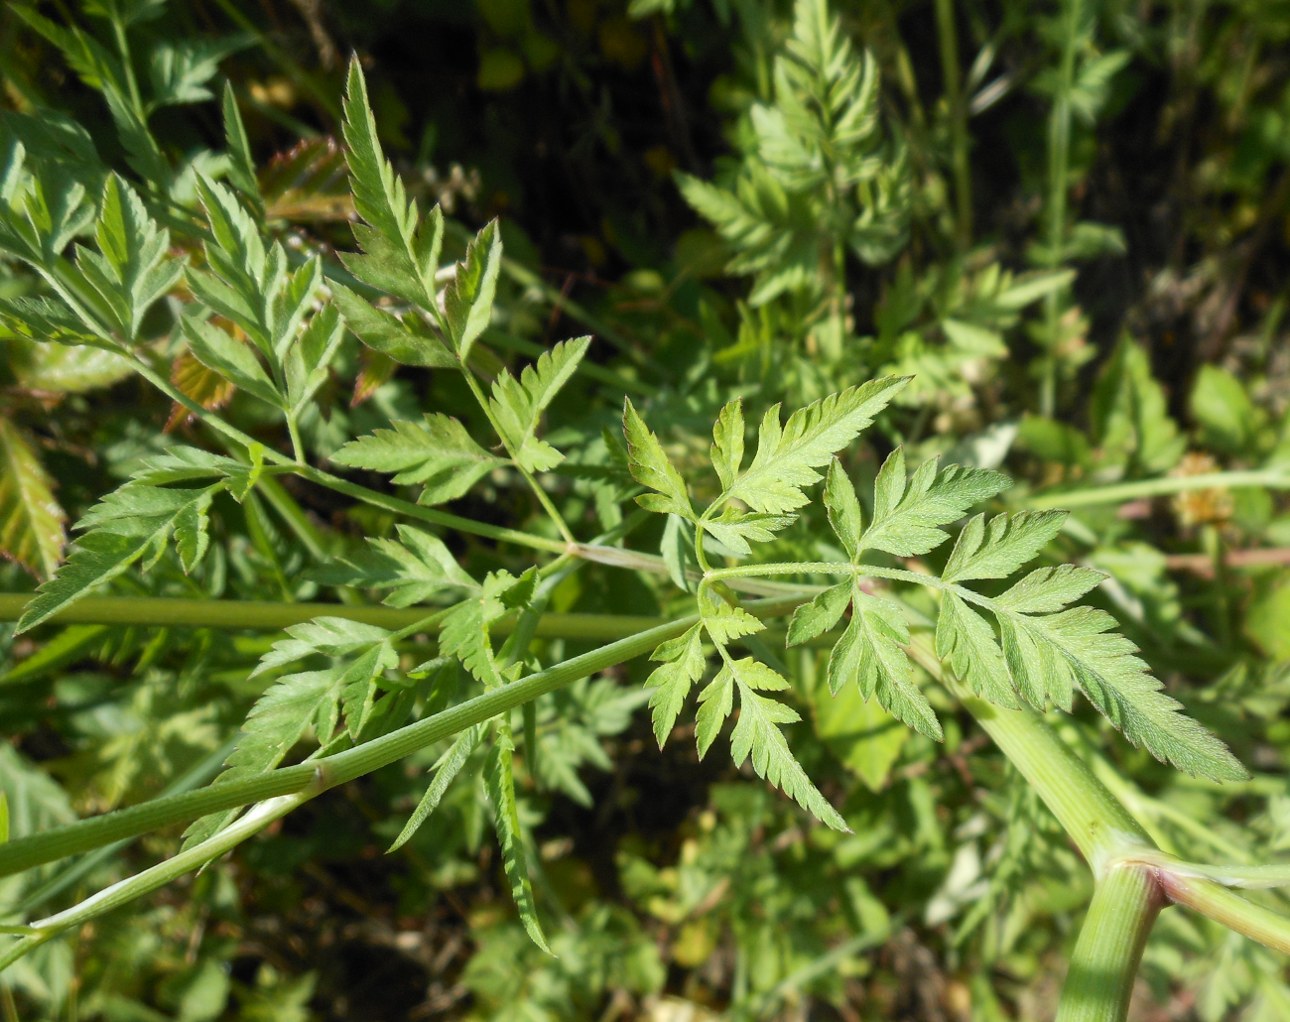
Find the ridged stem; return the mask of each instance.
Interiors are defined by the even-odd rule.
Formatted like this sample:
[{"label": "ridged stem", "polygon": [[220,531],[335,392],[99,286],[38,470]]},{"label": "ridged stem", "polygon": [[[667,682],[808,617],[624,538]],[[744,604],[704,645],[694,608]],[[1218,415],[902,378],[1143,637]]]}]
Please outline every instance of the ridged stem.
[{"label": "ridged stem", "polygon": [[1137,864],[1125,863],[1111,867],[1097,880],[1092,901],[1073,952],[1059,1003],[1056,1022],[1122,1022],[1126,1017],[1134,983],[1148,934],[1163,903],[1155,871]]}]

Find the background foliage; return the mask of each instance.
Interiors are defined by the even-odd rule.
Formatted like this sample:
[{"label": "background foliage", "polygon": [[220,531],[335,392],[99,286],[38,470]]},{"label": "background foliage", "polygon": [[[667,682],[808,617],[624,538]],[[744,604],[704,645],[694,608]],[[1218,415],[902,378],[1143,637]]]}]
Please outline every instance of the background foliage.
[{"label": "background foliage", "polygon": [[[83,569],[121,595],[334,602],[372,591],[395,607],[422,603],[454,570],[500,608],[534,559],[507,539],[452,534],[441,548],[386,511],[292,479],[175,490],[155,460],[180,442],[226,454],[216,438],[102,348],[36,343],[22,331],[94,343],[45,304],[50,286],[26,267],[80,239],[67,264],[134,297],[99,314],[142,343],[155,373],[275,451],[298,451],[376,489],[417,485],[422,503],[562,543],[537,495],[548,492],[579,539],[620,529],[683,572],[673,527],[635,515],[619,426],[625,392],[687,481],[708,465],[707,430],[732,395],[756,416],[883,376],[915,376],[844,464],[864,496],[897,444],[912,468],[938,456],[1018,479],[995,509],[1074,508],[1050,554],[1112,573],[1095,597],[1192,714],[1225,739],[1253,777],[1224,787],[1173,773],[1079,707],[1062,732],[1161,841],[1201,858],[1270,860],[1290,843],[1283,712],[1290,695],[1290,517],[1281,491],[1290,465],[1290,358],[1284,324],[1290,209],[1290,5],[1240,2],[885,3],[838,7],[745,0],[308,4],[107,2],[0,9],[0,200],[39,180],[34,232],[2,235],[0,410],[0,589],[27,594],[66,555],[67,527],[127,478],[171,496],[144,521],[98,509],[142,572]],[[729,760],[653,738],[643,660],[546,697],[516,729],[516,820],[534,836],[528,856],[551,958],[526,935],[491,827],[503,736],[460,749],[463,778],[394,855],[388,855],[448,743],[328,794],[221,864],[29,956],[2,977],[6,1018],[302,1018],[1029,1018],[1050,1015],[1062,961],[1090,888],[1085,869],[1034,794],[943,691],[926,686],[945,744],[907,730],[851,688],[831,696],[827,658],[804,643],[775,665],[793,680],[791,747],[853,832],[833,833]],[[262,690],[347,692],[278,750],[243,744],[232,764],[249,770],[308,736],[371,727],[372,680],[393,663],[434,678],[401,707],[429,713],[475,691],[415,639],[159,626],[68,624],[3,636],[0,772],[15,835],[209,780]],[[505,244],[491,325],[472,338],[468,291],[451,339],[500,383],[505,452],[488,445],[485,415],[427,342],[363,309],[366,283],[420,304],[347,255],[354,215],[380,229],[379,195],[351,201],[343,153],[366,153],[360,117],[341,133],[347,54],[364,63],[378,138],[422,208],[440,203],[446,263],[495,215]],[[1166,913],[1146,953],[1152,1019],[1281,1019],[1290,1000],[1282,961],[1181,913]],[[5,905],[49,912],[154,860],[181,840],[176,832],[0,883]],[[669,617],[694,604],[655,576],[581,570],[546,592],[547,609]],[[456,459],[409,463],[380,431],[398,419]],[[562,660],[596,642],[542,634],[496,663]],[[137,252],[113,254],[111,224],[156,222]],[[248,312],[220,289],[240,278],[279,305]],[[193,296],[227,313],[216,327],[175,314]],[[788,560],[814,556],[809,528],[778,538]],[[275,379],[258,351],[298,353],[299,370]],[[346,661],[301,661],[316,649],[371,657],[357,680]],[[310,302],[325,286],[346,316],[346,332]],[[414,549],[423,589],[389,565]],[[542,487],[501,471],[504,452]],[[180,283],[168,255],[194,268]]]}]

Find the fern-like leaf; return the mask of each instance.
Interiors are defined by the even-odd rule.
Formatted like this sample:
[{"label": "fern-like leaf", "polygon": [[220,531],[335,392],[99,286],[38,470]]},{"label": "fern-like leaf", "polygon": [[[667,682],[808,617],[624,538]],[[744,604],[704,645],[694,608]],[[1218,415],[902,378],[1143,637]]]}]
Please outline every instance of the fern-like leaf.
[{"label": "fern-like leaf", "polygon": [[889,377],[854,387],[815,402],[793,413],[781,427],[778,404],[768,410],[760,425],[757,451],[749,467],[738,475],[723,495],[724,499],[738,499],[757,512],[778,514],[795,511],[808,502],[803,489],[822,478],[817,470],[828,463],[834,454],[852,441],[908,382],[908,378]]},{"label": "fern-like leaf", "polygon": [[144,560],[146,569],[162,555],[173,536],[187,572],[193,570],[205,550],[206,517],[212,497],[227,485],[222,481],[197,489],[166,488],[131,482],[108,495],[79,521],[76,528],[86,533],[73,544],[67,561],[56,574],[39,588],[36,595],[27,605],[18,624],[19,633],[36,626],[94,589],[119,575],[137,561]]},{"label": "fern-like leaf", "polygon": [[94,288],[105,307],[110,310],[115,330],[124,338],[134,340],[138,336],[142,320],[151,305],[173,287],[182,273],[181,263],[168,257],[169,234],[152,220],[139,197],[130,186],[116,175],[110,175],[106,183],[96,226],[97,253],[78,246],[76,267],[85,280]]},{"label": "fern-like leaf", "polygon": [[898,447],[885,461],[875,480],[875,500],[873,518],[859,542],[860,549],[874,549],[905,557],[925,554],[950,538],[942,527],[962,518],[971,507],[995,495],[1012,484],[1006,475],[993,471],[955,466],[940,469],[936,458],[925,462],[907,479],[903,451]]},{"label": "fern-like leaf", "polygon": [[424,487],[418,499],[420,503],[432,505],[461,497],[481,478],[493,469],[507,463],[476,444],[459,420],[439,413],[428,413],[421,422],[396,420],[390,429],[381,429],[346,444],[332,456],[332,462],[344,466],[391,473],[394,482],[402,484],[419,484]]},{"label": "fern-like leaf", "polygon": [[[246,779],[276,767],[311,728],[320,745],[330,741],[344,715],[347,732],[356,739],[370,712],[376,679],[399,662],[387,630],[342,618],[319,618],[287,628],[287,637],[276,642],[261,659],[252,677],[321,655],[333,661],[321,670],[295,671],[280,678],[259,697],[243,725],[238,745],[226,762],[220,781]],[[212,814],[195,822],[184,835],[189,847],[217,833],[236,814],[230,811]]]},{"label": "fern-like leaf", "polygon": [[387,850],[387,854],[395,851],[408,841],[425,822],[438,806],[451,783],[456,778],[483,737],[485,725],[475,725],[459,733],[450,747],[434,765],[434,777],[401,832]]},{"label": "fern-like leaf", "polygon": [[[774,670],[751,658],[727,661],[722,671],[739,694],[739,716],[731,734],[731,750],[735,765],[742,765],[750,756],[755,773],[782,790],[807,811],[833,829],[849,833],[846,823],[810,780],[789,749],[779,725],[800,721],[800,715],[784,704],[761,693],[786,689],[789,683]],[[728,711],[729,694],[721,697]]]},{"label": "fern-like leaf", "polygon": [[503,570],[490,573],[479,592],[458,604],[444,619],[439,638],[440,651],[457,658],[467,670],[489,690],[511,682],[520,668],[518,664],[505,668],[499,664],[493,649],[490,633],[490,627],[510,610],[524,606],[532,600],[537,580],[536,569],[530,569],[518,578]]},{"label": "fern-like leaf", "polygon": [[629,399],[624,399],[623,430],[627,445],[628,467],[633,478],[640,484],[653,492],[636,497],[637,503],[646,510],[668,514],[674,514],[691,521],[696,519],[684,480],[665,452],[657,436],[649,429]]},{"label": "fern-like leaf", "polygon": [[462,365],[467,364],[472,346],[490,321],[494,296],[502,259],[502,242],[498,223],[495,219],[485,226],[468,245],[463,260],[457,264],[453,280],[444,290],[442,320],[451,345]]},{"label": "fern-like leaf", "polygon": [[382,602],[393,607],[402,608],[425,602],[445,592],[463,590],[479,590],[479,586],[458,564],[455,557],[437,537],[418,529],[402,524],[396,527],[399,539],[369,539],[367,548],[356,556],[318,573],[320,580],[332,584],[348,585],[390,591]]},{"label": "fern-like leaf", "polygon": [[702,626],[695,624],[680,636],[660,644],[652,653],[650,659],[663,662],[647,678],[646,685],[652,689],[649,698],[654,733],[660,748],[664,745],[693,686],[704,673],[706,663],[702,648]]},{"label": "fern-like leaf", "polygon": [[527,863],[526,838],[516,803],[513,770],[514,743],[506,717],[500,717],[497,724],[494,746],[490,752],[490,761],[486,774],[489,796],[494,808],[494,819],[502,855],[504,870],[525,931],[537,946],[551,955],[537,915]]},{"label": "fern-like leaf", "polygon": [[362,71],[356,59],[350,63],[344,106],[343,131],[355,208],[363,222],[353,224],[354,235],[364,253],[344,256],[345,265],[362,281],[430,312],[436,309],[435,277],[443,235],[443,218],[437,206],[430,212],[428,224],[420,224],[416,203],[407,197],[406,190],[381,149]]},{"label": "fern-like leaf", "polygon": [[526,471],[541,472],[550,470],[563,460],[563,455],[536,436],[540,417],[561,388],[575,372],[590,343],[589,336],[556,344],[551,350],[542,354],[535,365],[525,366],[518,381],[506,369],[500,373],[493,384],[490,408],[504,444],[517,464]]}]

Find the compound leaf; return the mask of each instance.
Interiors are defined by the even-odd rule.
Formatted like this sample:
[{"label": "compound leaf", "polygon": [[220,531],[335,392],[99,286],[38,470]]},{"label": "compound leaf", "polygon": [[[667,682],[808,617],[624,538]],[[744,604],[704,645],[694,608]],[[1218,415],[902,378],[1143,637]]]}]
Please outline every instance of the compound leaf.
[{"label": "compound leaf", "polygon": [[502,243],[498,224],[495,219],[485,226],[468,245],[463,260],[457,264],[452,282],[444,289],[443,322],[451,345],[462,365],[466,364],[473,344],[489,323],[497,281],[502,259]]},{"label": "compound leaf", "polygon": [[494,468],[507,464],[475,443],[459,420],[439,413],[428,413],[420,423],[404,420],[393,421],[390,429],[383,429],[349,442],[332,455],[332,462],[343,466],[391,473],[394,482],[402,484],[421,484],[424,488],[419,498],[419,503],[432,505],[461,497],[481,478]]},{"label": "compound leaf", "polygon": [[654,492],[636,497],[637,503],[646,510],[677,515],[689,521],[695,521],[695,516],[684,480],[663,449],[657,437],[643,421],[629,399],[624,399],[623,430],[627,445],[628,465],[632,477],[641,485]]},{"label": "compound leaf", "polygon": [[590,343],[590,336],[557,343],[551,350],[542,354],[535,365],[525,366],[518,380],[504,369],[493,383],[490,408],[504,444],[518,465],[527,471],[538,472],[548,471],[563,460],[563,455],[535,435],[543,412],[578,367]]},{"label": "compound leaf", "polygon": [[648,676],[645,685],[653,689],[649,696],[654,734],[661,749],[662,748],[692,687],[704,673],[705,659],[702,649],[702,627],[696,624],[678,637],[661,643],[652,653],[650,659],[663,662]]},{"label": "compound leaf", "polygon": [[941,528],[961,518],[971,506],[995,495],[1011,484],[1007,476],[997,472],[953,465],[940,470],[936,458],[925,462],[907,479],[903,451],[898,447],[885,461],[875,480],[875,500],[873,518],[860,540],[860,549],[874,549],[904,557],[925,554],[950,538]]},{"label": "compound leaf", "polygon": [[1008,708],[1016,708],[1020,705],[1010,683],[1007,668],[993,631],[986,620],[953,591],[946,591],[942,598],[935,636],[936,654],[948,663],[953,672],[981,697],[994,704]]},{"label": "compound leaf", "polygon": [[[793,709],[760,693],[788,688],[788,682],[771,668],[751,658],[727,662],[723,669],[739,692],[740,714],[731,734],[732,757],[737,766],[751,756],[754,772],[782,790],[806,810],[834,830],[850,832],[844,820],[813,784],[789,749],[779,725],[796,721],[801,718]],[[722,696],[728,714],[729,693]]]},{"label": "compound leaf", "polygon": [[204,519],[213,495],[227,485],[222,481],[198,489],[162,488],[132,481],[106,496],[83,517],[75,528],[86,533],[73,543],[68,560],[56,574],[39,588],[36,595],[26,606],[17,626],[19,632],[32,628],[102,584],[116,577],[141,558],[145,558],[145,570],[163,553],[172,534],[180,544],[185,570],[191,570],[204,552]]},{"label": "compound leaf", "polygon": [[714,424],[711,460],[723,488],[728,489],[734,482],[743,462],[745,442],[745,424],[742,409],[742,400],[738,398],[729,402],[723,407]]},{"label": "compound leaf", "polygon": [[536,945],[548,954],[552,954],[543,933],[537,913],[528,871],[525,835],[516,802],[513,771],[513,756],[514,744],[509,724],[503,716],[497,720],[496,739],[490,754],[486,778],[489,796],[494,808],[494,819],[502,855],[504,869],[524,929]]},{"label": "compound leaf", "polygon": [[778,514],[794,511],[808,502],[802,488],[820,480],[819,468],[856,437],[908,382],[908,378],[888,376],[819,400],[793,413],[781,427],[778,404],[767,411],[759,429],[757,451],[749,467],[737,476],[723,496],[740,500],[756,511]]},{"label": "compound leaf", "polygon": [[459,363],[440,338],[431,335],[427,326],[415,316],[401,318],[376,306],[349,288],[335,281],[329,281],[335,301],[350,329],[366,347],[387,356],[400,364],[433,368],[461,368]]},{"label": "compound leaf", "polygon": [[434,777],[401,832],[387,850],[387,854],[395,851],[408,841],[430,816],[483,737],[484,725],[473,725],[457,735],[451,746],[434,765]]},{"label": "compound leaf", "polygon": [[1067,514],[1064,510],[1024,511],[1009,515],[998,515],[986,523],[983,515],[974,516],[962,530],[947,562],[943,575],[946,582],[959,582],[972,579],[991,579],[1007,577],[1036,556],[1060,531]]},{"label": "compound leaf", "polygon": [[408,198],[403,184],[382,151],[370,105],[363,73],[356,58],[350,65],[345,98],[343,130],[355,209],[364,222],[353,224],[354,235],[364,254],[347,254],[342,261],[361,281],[431,312],[437,310],[435,278],[443,234],[443,218],[437,206],[430,212],[427,224],[420,224],[416,202]]}]

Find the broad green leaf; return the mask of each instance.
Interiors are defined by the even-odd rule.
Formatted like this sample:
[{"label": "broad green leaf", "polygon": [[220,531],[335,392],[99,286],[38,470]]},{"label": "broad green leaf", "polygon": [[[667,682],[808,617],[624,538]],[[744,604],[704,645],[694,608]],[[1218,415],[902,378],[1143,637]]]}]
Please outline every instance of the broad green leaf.
[{"label": "broad green leaf", "polygon": [[495,743],[490,751],[486,780],[490,799],[494,809],[494,819],[502,855],[503,865],[520,918],[526,932],[536,945],[548,954],[552,953],[545,939],[536,910],[527,866],[526,837],[516,804],[512,761],[514,745],[509,724],[504,716],[497,719]]},{"label": "broad green leaf", "polygon": [[885,787],[910,733],[909,728],[886,711],[878,701],[864,699],[856,689],[848,685],[834,695],[821,685],[814,694],[815,733],[841,762],[858,776],[871,791],[880,791]]},{"label": "broad green leaf", "polygon": [[399,317],[374,305],[350,289],[335,281],[328,281],[337,305],[344,317],[347,325],[365,346],[388,357],[401,364],[434,368],[460,368],[460,364],[441,339],[430,334],[428,326],[414,316]]},{"label": "broad green leaf", "polygon": [[524,367],[518,381],[506,370],[502,370],[494,382],[489,403],[491,412],[505,446],[520,467],[530,472],[543,472],[555,467],[564,458],[559,452],[536,436],[540,417],[551,401],[576,370],[590,343],[590,336],[558,343],[549,351],[542,354],[536,364]]},{"label": "broad green leaf", "polygon": [[1236,376],[1220,367],[1206,364],[1200,367],[1190,397],[1189,406],[1191,414],[1202,429],[1206,446],[1224,453],[1249,456],[1257,453],[1260,429],[1266,424],[1266,413],[1251,400],[1246,388]]},{"label": "broad green leaf", "polygon": [[695,521],[695,516],[684,480],[663,449],[656,435],[646,426],[629,399],[624,399],[623,428],[627,446],[628,466],[632,476],[639,484],[654,492],[636,497],[638,505],[650,511],[675,514],[686,520]]},{"label": "broad green leaf", "polygon": [[331,460],[338,465],[391,473],[394,482],[402,484],[421,484],[424,488],[419,498],[420,503],[432,505],[461,497],[480,479],[494,469],[507,463],[476,444],[459,420],[439,413],[428,413],[420,423],[404,420],[396,420],[390,429],[383,429],[349,442],[332,455]]},{"label": "broad green leaf", "polygon": [[1094,388],[1090,408],[1094,436],[1104,458],[1111,463],[1121,465],[1128,475],[1166,472],[1175,467],[1187,444],[1168,412],[1165,391],[1153,375],[1149,355],[1141,346],[1126,337],[1104,368]]},{"label": "broad green leaf", "polygon": [[368,98],[364,76],[356,58],[350,62],[344,106],[343,131],[355,208],[363,222],[352,225],[355,236],[364,254],[348,254],[342,258],[348,269],[364,282],[432,313],[437,307],[435,279],[443,234],[443,217],[437,207],[430,212],[427,223],[421,224],[415,201],[408,200],[405,187],[382,152]]},{"label": "broad green leaf", "polygon": [[793,413],[781,427],[778,405],[768,409],[759,430],[757,451],[750,465],[725,492],[724,497],[741,500],[755,511],[777,514],[794,511],[808,502],[802,488],[818,481],[821,474],[816,470],[829,462],[834,454],[852,441],[908,382],[907,378],[890,377],[868,383],[819,400]]},{"label": "broad green leaf", "polygon": [[226,486],[222,481],[201,489],[164,488],[131,482],[114,491],[87,512],[75,528],[86,533],[73,544],[67,561],[53,577],[42,585],[26,607],[18,624],[18,632],[28,630],[143,559],[145,569],[163,554],[172,535],[180,545],[186,570],[190,570],[203,551],[204,516],[214,494]]},{"label": "broad green leaf", "polygon": [[974,516],[963,528],[948,559],[943,575],[944,580],[956,582],[973,579],[990,579],[1006,577],[1034,558],[1060,531],[1067,514],[1064,510],[1026,511],[995,516],[987,524],[983,515]]},{"label": "broad green leaf", "polygon": [[663,662],[648,677],[645,684],[652,689],[649,700],[655,737],[662,748],[693,685],[703,674],[706,662],[702,649],[702,630],[700,625],[694,625],[680,636],[660,644],[652,653],[650,659]]},{"label": "broad green leaf", "polygon": [[905,557],[925,554],[950,538],[943,527],[961,518],[970,507],[995,495],[1011,484],[1002,473],[953,465],[940,470],[936,458],[925,462],[907,480],[903,451],[898,447],[885,461],[876,478],[873,518],[860,540],[860,549],[874,549]]},{"label": "broad green leaf", "polygon": [[135,370],[124,357],[106,349],[95,347],[76,347],[66,344],[52,344],[15,337],[7,342],[11,368],[18,385],[28,389],[60,393],[83,393],[112,385],[131,375]]},{"label": "broad green leaf", "polygon": [[28,437],[7,419],[0,417],[0,552],[16,561],[38,578],[48,578],[58,568],[66,540],[64,526],[66,515],[53,494],[53,481],[42,465]]},{"label": "broad green leaf", "polygon": [[459,733],[450,747],[433,766],[434,776],[403,829],[387,850],[387,854],[394,852],[409,840],[424,823],[438,806],[451,783],[456,778],[483,737],[485,725],[474,725]]}]

